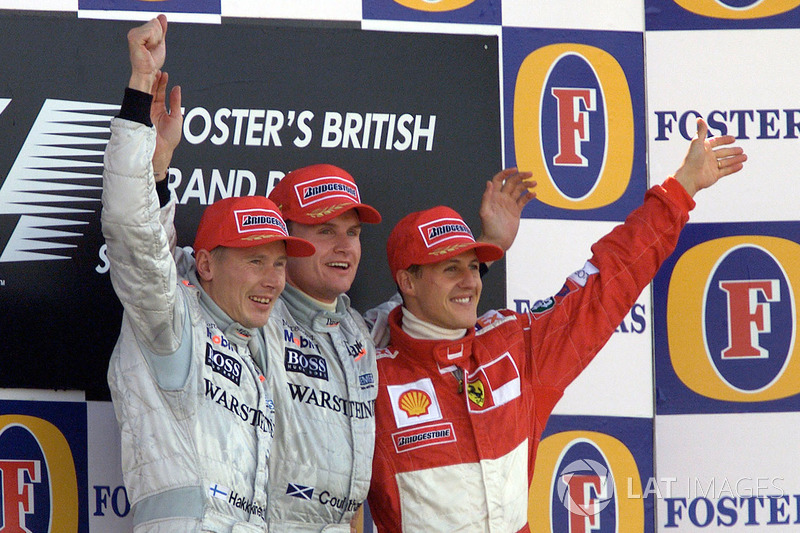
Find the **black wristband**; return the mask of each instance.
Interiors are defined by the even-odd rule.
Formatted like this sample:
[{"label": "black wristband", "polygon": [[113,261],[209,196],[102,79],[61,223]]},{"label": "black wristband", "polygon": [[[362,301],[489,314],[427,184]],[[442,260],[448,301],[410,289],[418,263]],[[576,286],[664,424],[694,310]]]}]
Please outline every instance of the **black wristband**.
[{"label": "black wristband", "polygon": [[150,116],[150,110],[153,99],[151,94],[142,92],[131,88],[126,88],[125,93],[118,117],[124,119],[134,121],[149,127],[153,125]]},{"label": "black wristband", "polygon": [[166,206],[170,199],[170,192],[168,186],[168,179],[167,178],[156,182],[155,185],[156,190],[159,200],[159,205],[161,209]]}]

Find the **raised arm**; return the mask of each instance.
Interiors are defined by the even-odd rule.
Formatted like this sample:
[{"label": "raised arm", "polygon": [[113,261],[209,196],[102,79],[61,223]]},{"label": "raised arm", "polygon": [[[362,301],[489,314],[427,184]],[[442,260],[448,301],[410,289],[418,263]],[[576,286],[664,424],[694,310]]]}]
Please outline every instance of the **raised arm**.
[{"label": "raised arm", "polygon": [[721,178],[742,170],[746,157],[741,148],[728,146],[736,140],[730,135],[706,139],[707,127],[704,121],[698,120],[698,134],[691,142],[685,158],[675,174],[646,193],[644,203],[630,214],[625,221],[592,246],[593,255],[581,270],[570,276],[557,295],[532,307],[533,320],[530,339],[541,380],[563,388],[582,370],[602,347],[631,308],[641,292],[652,280],[663,262],[674,250],[682,230],[695,203],[692,196],[700,190],[712,186]]},{"label": "raised arm", "polygon": [[152,160],[156,146],[155,130],[149,122],[152,107],[148,95],[157,90],[160,78],[159,71],[164,62],[166,19],[160,16],[128,32],[131,67],[129,87],[119,115],[111,121],[111,137],[105,151],[101,222],[111,265],[110,275],[114,288],[142,342],[155,354],[173,354],[180,344],[182,304],[176,301],[176,268],[170,252],[168,240],[159,220],[159,206],[152,170]]}]

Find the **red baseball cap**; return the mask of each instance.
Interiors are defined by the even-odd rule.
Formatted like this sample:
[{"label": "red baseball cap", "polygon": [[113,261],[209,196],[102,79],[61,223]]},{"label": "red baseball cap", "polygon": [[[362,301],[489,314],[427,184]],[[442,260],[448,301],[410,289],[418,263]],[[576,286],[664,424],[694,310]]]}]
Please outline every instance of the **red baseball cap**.
[{"label": "red baseball cap", "polygon": [[444,206],[438,206],[427,210],[411,213],[399,221],[392,231],[387,242],[387,253],[389,266],[394,280],[398,270],[406,269],[415,264],[421,265],[440,262],[474,249],[480,262],[488,262],[500,259],[504,252],[500,247],[492,244],[476,242],[470,229],[459,214],[451,208]]},{"label": "red baseball cap", "polygon": [[219,246],[245,248],[280,240],[285,241],[287,255],[297,257],[312,256],[315,252],[314,246],[306,240],[288,235],[286,225],[277,206],[267,198],[262,196],[230,197],[217,201],[206,208],[201,218],[194,243],[195,252],[203,248],[210,251]]},{"label": "red baseball cap", "polygon": [[328,164],[316,164],[295,170],[287,174],[271,191],[269,198],[277,204],[285,219],[311,225],[321,224],[351,209],[355,209],[362,223],[378,223],[382,220],[379,212],[371,206],[361,203],[359,190],[352,176],[341,168]]}]

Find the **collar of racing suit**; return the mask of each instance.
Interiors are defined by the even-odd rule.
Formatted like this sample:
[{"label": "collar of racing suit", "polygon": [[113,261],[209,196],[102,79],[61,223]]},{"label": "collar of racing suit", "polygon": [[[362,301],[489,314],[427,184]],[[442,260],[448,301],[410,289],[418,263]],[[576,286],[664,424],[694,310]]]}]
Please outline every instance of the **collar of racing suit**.
[{"label": "collar of racing suit", "polygon": [[467,331],[467,328],[453,329],[444,328],[423,320],[417,317],[403,305],[402,310],[402,326],[403,330],[412,337],[417,339],[438,340],[457,340],[463,338]]},{"label": "collar of racing suit", "polygon": [[402,324],[402,306],[398,306],[389,313],[390,339],[388,350],[398,349],[400,354],[413,353],[416,363],[425,367],[435,366],[440,373],[444,374],[460,368],[470,373],[478,368],[479,362],[474,351],[475,327],[469,327],[462,338],[455,340],[440,339],[436,340],[418,339],[413,338],[403,331]]},{"label": "collar of racing suit", "polygon": [[324,332],[328,330],[332,327],[336,327],[343,320],[346,313],[350,306],[350,301],[347,295],[341,294],[337,297],[336,306],[336,313],[322,308],[300,290],[287,284],[282,292],[280,297],[289,309],[290,313],[298,322],[311,325],[313,330],[319,332]]}]

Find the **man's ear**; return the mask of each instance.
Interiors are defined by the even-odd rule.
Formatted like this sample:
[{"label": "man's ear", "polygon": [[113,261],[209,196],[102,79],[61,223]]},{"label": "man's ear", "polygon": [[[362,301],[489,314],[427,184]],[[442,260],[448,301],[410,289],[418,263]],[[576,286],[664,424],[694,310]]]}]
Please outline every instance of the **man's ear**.
[{"label": "man's ear", "polygon": [[404,295],[415,296],[416,285],[414,282],[414,276],[410,271],[401,269],[397,271],[396,276],[396,282],[400,291]]},{"label": "man's ear", "polygon": [[196,269],[199,278],[203,281],[211,281],[213,278],[213,259],[209,251],[204,249],[195,252]]}]

